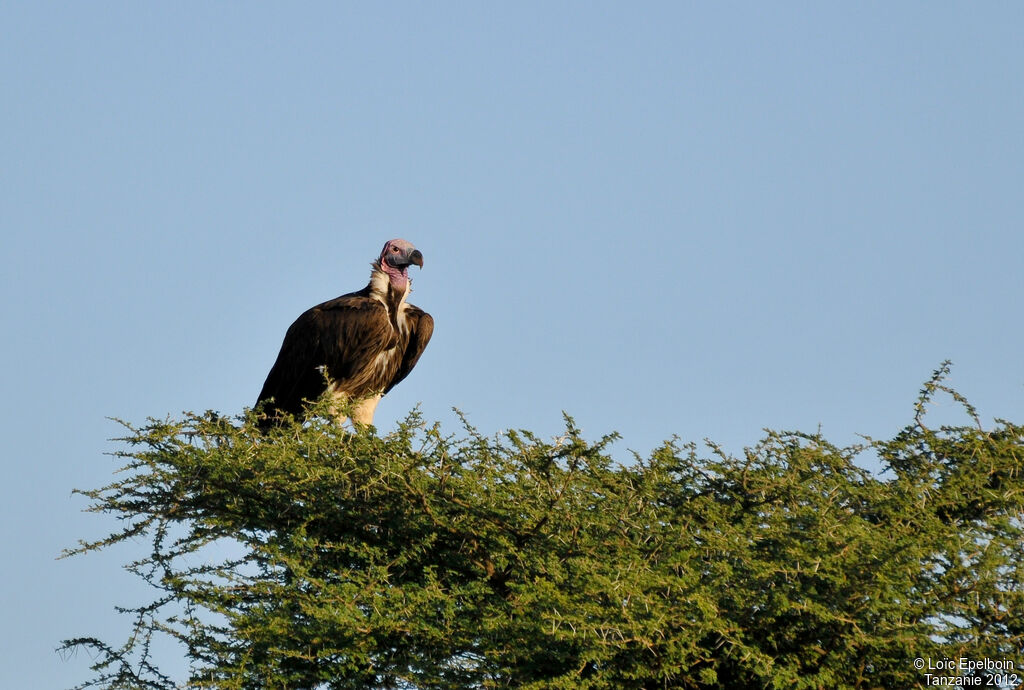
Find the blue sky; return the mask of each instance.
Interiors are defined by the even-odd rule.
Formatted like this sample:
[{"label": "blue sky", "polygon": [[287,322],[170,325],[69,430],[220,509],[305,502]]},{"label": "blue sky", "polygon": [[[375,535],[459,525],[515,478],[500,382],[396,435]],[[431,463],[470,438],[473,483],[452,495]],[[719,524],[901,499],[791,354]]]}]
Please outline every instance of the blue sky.
[{"label": "blue sky", "polygon": [[0,404],[5,446],[4,545],[0,687],[68,687],[89,677],[85,655],[62,661],[52,652],[61,638],[93,633],[119,643],[127,628],[112,606],[142,602],[146,592],[118,568],[127,552],[54,561],[61,549],[113,527],[69,491],[106,484],[115,468],[112,416],[134,421],[192,410],[238,411],[253,403],[289,323],[306,307],[365,285],[370,263],[386,238],[405,237],[426,256],[411,299],[435,317],[435,337],[414,374],[379,405],[376,422],[386,431],[415,404],[454,431],[452,405],[486,433],[517,426],[555,435],[566,409],[592,438],[618,429],[623,460],[675,434],[686,440],[713,439],[734,453],[758,439],[763,427],[816,430],[841,443],[891,434],[908,421],[919,386],[944,358],[954,360],[952,382],[984,416],[1024,420],[1022,293],[1024,142],[1024,6],[1016,3],[307,3],[11,3],[0,4],[0,262],[7,391]]}]

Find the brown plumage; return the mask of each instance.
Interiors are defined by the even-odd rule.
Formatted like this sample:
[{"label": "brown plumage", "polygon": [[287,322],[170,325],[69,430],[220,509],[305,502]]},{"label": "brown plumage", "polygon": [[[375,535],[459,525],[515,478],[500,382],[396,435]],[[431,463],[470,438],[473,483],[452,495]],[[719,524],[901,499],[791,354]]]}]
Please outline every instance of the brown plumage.
[{"label": "brown plumage", "polygon": [[[356,422],[371,424],[378,400],[407,376],[416,364],[432,335],[433,319],[429,314],[405,301],[410,289],[408,267],[413,264],[423,267],[422,254],[406,241],[398,239],[387,242],[374,264],[369,283],[361,290],[338,297],[307,310],[289,327],[279,354],[264,383],[257,402],[265,402],[263,426],[270,426],[279,420],[282,412],[301,418],[305,402],[315,400],[327,390],[324,372],[332,383],[330,393],[336,401],[351,400],[354,404],[352,416]],[[339,423],[346,419],[339,414]]]}]

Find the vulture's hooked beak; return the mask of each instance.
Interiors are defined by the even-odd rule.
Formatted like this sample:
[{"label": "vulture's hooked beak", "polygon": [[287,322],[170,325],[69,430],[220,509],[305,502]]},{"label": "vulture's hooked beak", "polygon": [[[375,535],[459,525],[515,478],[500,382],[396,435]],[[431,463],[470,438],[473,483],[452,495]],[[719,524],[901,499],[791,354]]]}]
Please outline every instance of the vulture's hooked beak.
[{"label": "vulture's hooked beak", "polygon": [[423,257],[422,253],[418,250],[413,250],[409,257],[410,264],[414,264],[418,266],[422,269],[423,265]]}]

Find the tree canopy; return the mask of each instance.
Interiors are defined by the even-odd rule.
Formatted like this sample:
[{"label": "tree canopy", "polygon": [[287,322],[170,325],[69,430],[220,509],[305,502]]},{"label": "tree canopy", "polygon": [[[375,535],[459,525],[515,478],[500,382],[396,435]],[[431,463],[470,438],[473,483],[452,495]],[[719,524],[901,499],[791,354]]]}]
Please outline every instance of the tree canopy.
[{"label": "tree canopy", "polygon": [[[479,688],[911,688],[929,683],[914,659],[1005,660],[1023,670],[1024,624],[1024,427],[1002,420],[986,430],[970,405],[944,384],[945,365],[924,387],[909,424],[892,439],[838,448],[818,434],[773,431],[736,458],[715,447],[668,441],[649,456],[618,464],[609,453],[614,434],[589,442],[567,416],[564,434],[548,441],[522,430],[487,438],[468,426],[452,435],[413,412],[389,434],[345,431],[314,409],[307,422],[259,432],[252,412],[231,420],[210,412],[128,426],[118,454],[126,464],[110,485],[86,492],[91,510],[118,516],[124,528],[96,542],[84,542],[68,554],[108,549],[128,539],[149,544],[148,555],[125,566],[152,586],[154,600],[129,609],[131,633],[121,645],[83,636],[65,641],[61,649],[90,648],[96,675],[81,687],[217,689]],[[188,679],[167,677],[151,653],[151,639],[162,634],[178,641],[191,669]],[[965,410],[965,425],[930,428],[925,410],[939,392],[952,395]],[[884,471],[871,473],[855,462],[863,452],[875,452]],[[992,669],[968,672],[985,680]]]}]

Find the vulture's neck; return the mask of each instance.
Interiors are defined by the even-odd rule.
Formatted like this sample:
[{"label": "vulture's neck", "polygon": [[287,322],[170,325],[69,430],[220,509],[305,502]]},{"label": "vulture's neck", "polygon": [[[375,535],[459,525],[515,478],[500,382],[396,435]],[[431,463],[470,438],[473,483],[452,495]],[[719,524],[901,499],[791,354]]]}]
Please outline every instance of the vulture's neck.
[{"label": "vulture's neck", "polygon": [[411,282],[407,278],[403,280],[396,280],[381,268],[379,262],[374,262],[369,285],[370,296],[384,304],[393,319],[397,317],[406,298],[411,289]]}]

